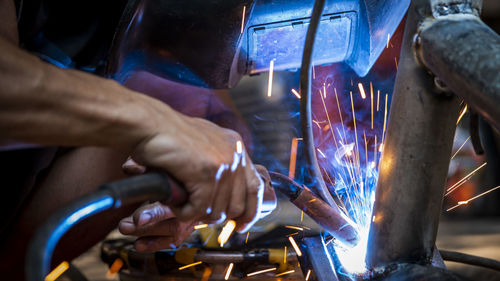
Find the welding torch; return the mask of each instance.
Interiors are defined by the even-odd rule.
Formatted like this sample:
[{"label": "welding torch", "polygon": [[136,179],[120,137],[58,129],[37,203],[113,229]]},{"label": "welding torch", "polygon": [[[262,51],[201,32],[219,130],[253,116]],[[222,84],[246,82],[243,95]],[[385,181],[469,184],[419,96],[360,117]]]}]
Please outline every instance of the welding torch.
[{"label": "welding torch", "polygon": [[[126,206],[134,205],[148,201],[159,201],[169,206],[178,207],[186,203],[188,199],[188,194],[181,184],[164,173],[150,173],[102,185],[98,191],[78,199],[60,210],[48,219],[38,230],[31,242],[28,252],[26,263],[26,271],[27,281],[41,281],[50,271],[52,255],[56,246],[65,233],[80,221],[104,211],[116,209]],[[283,175],[271,172],[270,174],[260,172],[266,185],[272,184],[274,188],[288,197],[298,208],[302,210],[333,236],[340,241],[347,245],[357,245],[358,237],[357,232],[342,214],[317,197],[307,188],[296,183],[291,179]]]},{"label": "welding torch", "polygon": [[357,230],[353,227],[353,223],[343,214],[339,210],[338,208],[334,208],[322,200],[306,187],[297,183],[292,179],[279,173],[269,172],[271,179],[273,188],[279,191],[286,196],[297,207],[312,218],[317,223],[322,227],[336,239],[346,245],[351,247],[356,245],[359,241],[359,236]]}]

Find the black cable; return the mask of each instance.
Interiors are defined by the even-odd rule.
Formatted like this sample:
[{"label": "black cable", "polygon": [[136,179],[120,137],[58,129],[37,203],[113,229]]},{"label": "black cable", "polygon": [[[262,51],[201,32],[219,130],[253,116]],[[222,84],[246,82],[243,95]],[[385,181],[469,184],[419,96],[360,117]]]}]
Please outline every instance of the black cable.
[{"label": "black cable", "polygon": [[309,26],[307,32],[302,61],[300,75],[300,91],[301,95],[300,104],[300,119],[301,131],[303,139],[308,171],[313,181],[313,190],[316,191],[323,200],[332,206],[337,206],[329,191],[325,183],[317,160],[312,128],[312,122],[311,101],[312,97],[311,92],[312,60],[315,36],[321,17],[325,1],[326,0],[315,0],[313,9]]},{"label": "black cable", "polygon": [[439,250],[443,260],[449,261],[478,266],[499,271],[500,271],[500,261],[495,260],[487,258],[476,256],[458,252],[452,251],[443,250]]},{"label": "black cable", "polygon": [[26,275],[28,281],[42,281],[50,271],[53,252],[59,241],[69,229],[81,221],[96,214],[109,210],[144,202],[149,200],[154,201],[161,201],[172,206],[176,206],[183,205],[187,199],[187,194],[179,185],[164,174],[146,174],[108,184],[102,185],[100,190],[76,200],[59,210],[48,219],[39,229],[31,241],[27,254],[25,269]]}]

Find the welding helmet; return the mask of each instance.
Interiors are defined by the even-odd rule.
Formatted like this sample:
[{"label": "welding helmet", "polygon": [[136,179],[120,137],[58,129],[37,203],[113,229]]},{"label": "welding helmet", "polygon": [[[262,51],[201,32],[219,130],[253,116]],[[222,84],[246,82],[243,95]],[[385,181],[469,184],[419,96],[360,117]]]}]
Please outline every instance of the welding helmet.
[{"label": "welding helmet", "polygon": [[[107,75],[123,83],[129,76],[138,71],[147,71],[166,79],[197,86],[212,88],[231,88],[245,75],[269,71],[270,61],[274,63],[274,70],[291,70],[300,68],[303,49],[314,0],[243,0],[237,1],[215,0],[129,0],[115,36],[107,67]],[[386,45],[387,41],[402,19],[411,0],[327,0],[323,12],[315,43],[313,58],[314,64],[319,65],[343,62],[349,66],[360,76],[366,75]]]}]

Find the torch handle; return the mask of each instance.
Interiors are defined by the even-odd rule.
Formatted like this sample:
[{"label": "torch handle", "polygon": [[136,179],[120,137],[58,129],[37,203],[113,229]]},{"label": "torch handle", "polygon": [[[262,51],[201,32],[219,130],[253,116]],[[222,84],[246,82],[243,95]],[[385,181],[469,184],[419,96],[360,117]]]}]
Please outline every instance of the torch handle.
[{"label": "torch handle", "polygon": [[115,200],[119,200],[122,205],[128,205],[129,203],[142,202],[155,198],[155,200],[170,206],[177,207],[184,205],[188,200],[188,194],[183,185],[166,173],[149,173],[144,175],[136,176],[118,181],[101,185],[101,189],[111,192]]}]

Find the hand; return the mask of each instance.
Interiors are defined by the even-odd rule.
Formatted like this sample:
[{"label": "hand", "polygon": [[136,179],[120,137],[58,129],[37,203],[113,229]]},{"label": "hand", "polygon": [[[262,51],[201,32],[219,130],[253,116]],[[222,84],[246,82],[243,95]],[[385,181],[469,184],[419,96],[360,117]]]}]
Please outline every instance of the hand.
[{"label": "hand", "polygon": [[158,132],[140,142],[135,148],[131,157],[140,165],[159,168],[163,169],[179,181],[183,183],[189,194],[189,201],[183,207],[171,209],[178,219],[185,222],[194,221],[201,221],[205,223],[212,223],[221,222],[227,219],[234,219],[237,224],[237,231],[243,232],[250,228],[258,219],[257,215],[260,211],[264,189],[263,182],[255,169],[246,152],[240,136],[236,132],[222,128],[208,121],[178,114],[177,118],[173,118],[155,123],[166,126],[165,131],[175,127],[175,132],[162,133],[162,128],[157,128]]},{"label": "hand", "polygon": [[182,222],[176,218],[172,211],[166,206],[158,202],[141,207],[136,210],[133,215],[121,220],[119,226],[120,232],[125,235],[139,236],[134,245],[136,250],[140,252],[151,252],[167,248],[175,248],[181,244],[194,230],[195,221]]}]

